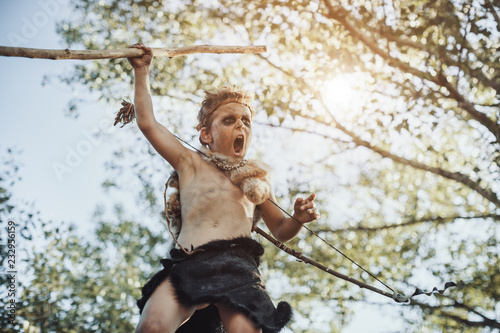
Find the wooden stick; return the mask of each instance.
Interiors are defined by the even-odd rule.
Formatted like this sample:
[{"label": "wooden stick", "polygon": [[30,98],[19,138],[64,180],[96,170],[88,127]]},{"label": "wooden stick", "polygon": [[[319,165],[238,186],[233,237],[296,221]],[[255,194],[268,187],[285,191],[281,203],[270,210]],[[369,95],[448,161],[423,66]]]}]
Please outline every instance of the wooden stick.
[{"label": "wooden stick", "polygon": [[[144,54],[144,50],[133,48],[97,50],[71,50],[41,49],[13,47],[0,46],[0,56],[22,57],[33,58],[58,60],[77,59],[81,60],[127,58],[139,57]],[[212,53],[216,54],[237,53],[262,53],[267,51],[266,46],[225,46],[203,45],[192,46],[173,48],[151,48],[155,57],[167,57],[172,58],[178,56],[199,53]]]},{"label": "wooden stick", "polygon": [[277,247],[287,253],[295,257],[303,262],[314,266],[336,277],[347,281],[357,285],[361,288],[367,289],[389,298],[394,299],[394,295],[388,292],[383,291],[375,287],[369,285],[365,283],[342,274],[331,269],[296,251],[288,247],[268,234],[258,227],[254,227],[254,231],[262,236],[272,243]]}]

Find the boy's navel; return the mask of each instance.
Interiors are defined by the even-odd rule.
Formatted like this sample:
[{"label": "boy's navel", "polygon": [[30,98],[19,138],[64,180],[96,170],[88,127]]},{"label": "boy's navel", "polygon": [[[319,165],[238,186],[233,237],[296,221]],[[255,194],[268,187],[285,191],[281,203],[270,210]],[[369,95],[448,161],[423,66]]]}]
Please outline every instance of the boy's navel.
[{"label": "boy's navel", "polygon": [[217,228],[218,227],[218,223],[217,222],[213,222],[213,226],[212,224],[213,228]]}]

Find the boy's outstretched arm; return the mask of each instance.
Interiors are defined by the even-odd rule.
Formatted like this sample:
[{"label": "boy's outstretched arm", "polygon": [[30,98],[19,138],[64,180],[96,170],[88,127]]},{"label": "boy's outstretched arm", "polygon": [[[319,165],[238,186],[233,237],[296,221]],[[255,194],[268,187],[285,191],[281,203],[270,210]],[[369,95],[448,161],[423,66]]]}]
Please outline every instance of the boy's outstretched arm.
[{"label": "boy's outstretched arm", "polygon": [[138,126],[141,131],[159,154],[166,159],[169,164],[171,164],[174,169],[179,170],[187,156],[190,156],[190,151],[181,145],[171,132],[155,120],[152,101],[150,90],[150,83],[149,79],[150,73],[150,66],[153,58],[153,54],[150,48],[138,43],[131,47],[142,49],[146,52],[142,57],[132,58],[127,58],[134,69],[135,82],[134,105],[135,114]]},{"label": "boy's outstretched arm", "polygon": [[[316,196],[314,193],[305,199],[301,198],[297,198],[294,204],[294,209],[293,218],[291,218],[286,215],[278,207],[268,200],[261,204],[260,206],[262,210],[262,217],[271,232],[279,241],[284,242],[291,240],[293,238],[299,233],[302,228],[302,224],[316,220],[320,216],[314,202]],[[273,193],[270,198],[274,203],[278,203]],[[297,223],[298,220],[301,224]]]}]

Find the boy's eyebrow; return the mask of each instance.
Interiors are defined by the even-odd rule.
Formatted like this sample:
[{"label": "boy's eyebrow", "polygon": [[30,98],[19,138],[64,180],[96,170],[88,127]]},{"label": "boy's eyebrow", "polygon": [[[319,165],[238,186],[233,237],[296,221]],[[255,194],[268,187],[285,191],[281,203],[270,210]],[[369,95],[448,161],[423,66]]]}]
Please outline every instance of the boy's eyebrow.
[{"label": "boy's eyebrow", "polygon": [[222,117],[226,118],[228,117],[232,117],[241,116],[241,118],[244,118],[251,119],[251,116],[250,112],[241,112],[241,113],[237,111],[229,109],[230,110],[224,110],[222,114]]},{"label": "boy's eyebrow", "polygon": [[240,101],[231,99],[228,99],[218,104],[205,114],[205,115],[201,121],[196,127],[197,131],[200,131],[203,126],[205,126],[205,123],[208,117],[219,108],[224,105],[231,103],[236,103],[245,106],[249,109],[250,113],[252,113],[252,107],[249,105]]},{"label": "boy's eyebrow", "polygon": [[[228,114],[230,115],[225,115],[224,114],[223,119],[234,119],[237,117],[233,114]],[[251,117],[250,117],[246,115],[242,115],[241,118],[244,120],[252,122],[251,121]]]},{"label": "boy's eyebrow", "polygon": [[[241,118],[247,120],[251,121],[251,116],[247,115],[248,114],[245,114],[241,115]],[[231,116],[234,117],[234,114]]]}]

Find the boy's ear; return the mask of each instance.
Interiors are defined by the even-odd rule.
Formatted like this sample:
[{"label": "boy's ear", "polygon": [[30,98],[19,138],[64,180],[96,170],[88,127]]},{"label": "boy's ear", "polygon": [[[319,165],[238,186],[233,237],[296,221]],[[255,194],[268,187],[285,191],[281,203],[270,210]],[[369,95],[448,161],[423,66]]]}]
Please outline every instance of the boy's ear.
[{"label": "boy's ear", "polygon": [[210,134],[206,128],[207,127],[203,127],[200,132],[200,136],[203,142],[207,144],[208,144],[212,143],[213,139],[212,135]]}]

